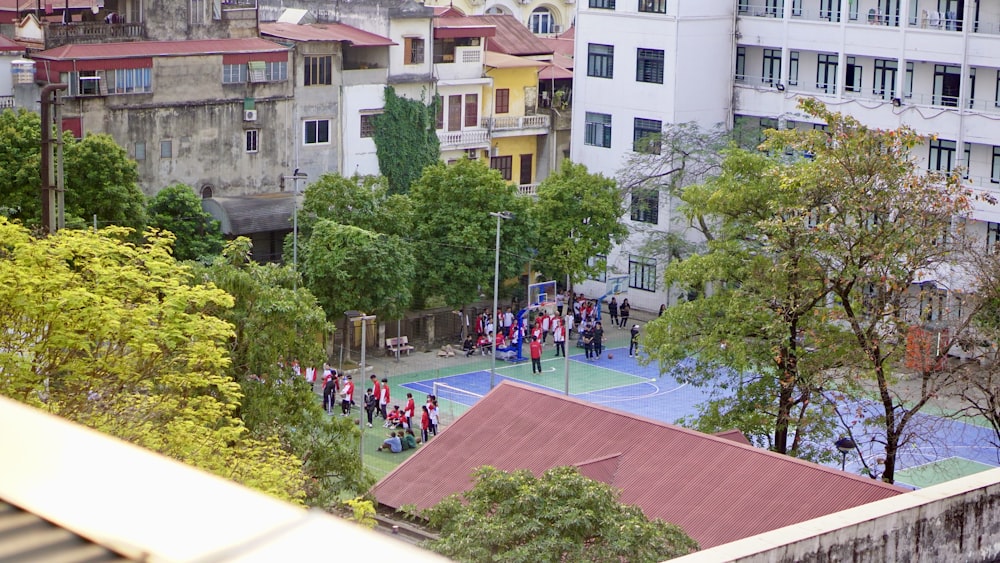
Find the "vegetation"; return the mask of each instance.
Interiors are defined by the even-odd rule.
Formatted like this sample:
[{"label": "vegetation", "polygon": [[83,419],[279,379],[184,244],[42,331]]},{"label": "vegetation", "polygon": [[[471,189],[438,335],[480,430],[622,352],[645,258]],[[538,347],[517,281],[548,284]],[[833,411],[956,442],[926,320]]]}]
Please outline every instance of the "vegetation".
[{"label": "vegetation", "polygon": [[440,102],[437,98],[430,104],[397,96],[392,86],[387,86],[384,91],[384,111],[373,118],[374,130],[373,139],[375,143],[380,172],[388,179],[390,194],[407,194],[415,180],[421,176],[425,167],[440,162],[440,144],[436,133],[435,120],[435,112],[439,110]]},{"label": "vegetation", "polygon": [[175,184],[159,191],[149,202],[148,210],[150,227],[169,231],[175,235],[174,256],[179,260],[210,259],[222,250],[223,239],[218,221],[214,220],[211,215],[202,209],[200,199],[189,185]]},{"label": "vegetation", "polygon": [[254,438],[237,414],[241,396],[239,384],[224,374],[230,364],[225,345],[233,336],[232,326],[213,313],[233,306],[233,298],[217,287],[194,282],[192,271],[171,257],[171,235],[147,233],[144,245],[130,244],[131,231],[115,226],[97,231],[67,229],[43,239],[34,239],[25,228],[0,217],[0,321],[5,330],[0,335],[0,393],[292,502],[301,503],[306,493],[301,460],[283,450],[277,437]]},{"label": "vegetation", "polygon": [[441,538],[428,544],[429,549],[460,561],[481,562],[497,561],[512,562],[614,561],[653,562],[674,558],[697,550],[697,543],[676,526],[659,520],[648,520],[638,507],[619,504],[617,492],[610,486],[584,477],[573,467],[556,467],[535,478],[528,469],[507,473],[486,465],[475,472],[475,484],[471,490],[445,499],[424,513],[431,525],[441,530]]}]

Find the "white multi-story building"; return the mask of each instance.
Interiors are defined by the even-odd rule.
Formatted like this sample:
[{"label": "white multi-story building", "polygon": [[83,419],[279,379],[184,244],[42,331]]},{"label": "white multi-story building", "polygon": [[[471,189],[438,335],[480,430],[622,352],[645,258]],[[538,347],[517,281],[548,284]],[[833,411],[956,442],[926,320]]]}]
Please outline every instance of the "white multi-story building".
[{"label": "white multi-story building", "polygon": [[[696,122],[702,125],[745,123],[763,128],[813,126],[814,122],[797,108],[800,97],[816,97],[833,109],[880,128],[911,127],[929,139],[914,155],[931,170],[950,170],[961,165],[973,189],[1000,196],[1000,0],[967,1],[957,0],[634,0],[616,5],[615,0],[591,0],[579,7],[574,94],[572,158],[608,175],[617,173],[644,132],[662,123]],[[676,300],[656,283],[664,265],[641,255],[642,236],[634,236],[608,258],[608,273],[629,274],[629,297],[633,306],[651,309]],[[1000,243],[1000,208],[983,199],[975,202],[972,229],[982,235],[984,247]],[[642,219],[661,231],[671,225],[671,208],[661,193],[657,214],[633,214],[625,220]],[[588,280],[582,288],[588,296],[602,293],[605,284]]]}]

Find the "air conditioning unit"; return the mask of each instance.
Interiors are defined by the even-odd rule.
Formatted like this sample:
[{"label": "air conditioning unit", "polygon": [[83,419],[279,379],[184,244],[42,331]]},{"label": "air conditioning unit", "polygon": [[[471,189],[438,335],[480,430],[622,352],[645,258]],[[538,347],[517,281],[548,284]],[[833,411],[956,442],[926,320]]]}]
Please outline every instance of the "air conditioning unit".
[{"label": "air conditioning unit", "polygon": [[244,121],[253,122],[257,120],[258,115],[256,110],[244,110]]},{"label": "air conditioning unit", "polygon": [[[555,34],[558,34],[562,32],[562,28],[561,25],[555,24],[554,23],[551,27],[551,32]],[[572,3],[572,1],[568,0],[567,3]]]}]

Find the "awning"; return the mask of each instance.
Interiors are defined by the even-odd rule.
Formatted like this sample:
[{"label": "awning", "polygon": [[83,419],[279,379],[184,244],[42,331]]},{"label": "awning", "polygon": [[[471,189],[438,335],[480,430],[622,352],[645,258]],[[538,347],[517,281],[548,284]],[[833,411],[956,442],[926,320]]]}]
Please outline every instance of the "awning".
[{"label": "awning", "polygon": [[250,196],[230,197],[216,197],[202,199],[202,208],[220,222],[222,234],[235,236],[266,232],[291,230],[294,200],[292,192],[277,192]]}]

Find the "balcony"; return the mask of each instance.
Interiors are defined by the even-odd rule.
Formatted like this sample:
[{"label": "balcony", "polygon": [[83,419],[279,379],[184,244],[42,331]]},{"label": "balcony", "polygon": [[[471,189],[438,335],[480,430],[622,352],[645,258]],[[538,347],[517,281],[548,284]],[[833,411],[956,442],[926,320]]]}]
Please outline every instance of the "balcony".
[{"label": "balcony", "polygon": [[548,133],[551,122],[550,116],[545,114],[517,116],[506,116],[482,117],[480,126],[491,132],[493,137],[503,137],[529,135],[542,135]]},{"label": "balcony", "polygon": [[0,110],[11,108],[15,108],[15,100],[14,96],[0,96]]},{"label": "balcony", "polygon": [[450,131],[437,131],[441,150],[456,150],[484,148],[489,148],[490,138],[489,131],[482,129],[468,129],[470,130]]},{"label": "balcony", "polygon": [[537,196],[537,188],[539,184],[536,183],[532,184],[519,184],[518,189],[518,194],[524,196]]},{"label": "balcony", "polygon": [[146,38],[146,28],[145,23],[115,23],[93,22],[76,22],[65,25],[58,23],[46,23],[44,30],[45,48],[49,49],[68,44],[100,43],[107,42],[140,41]]}]

